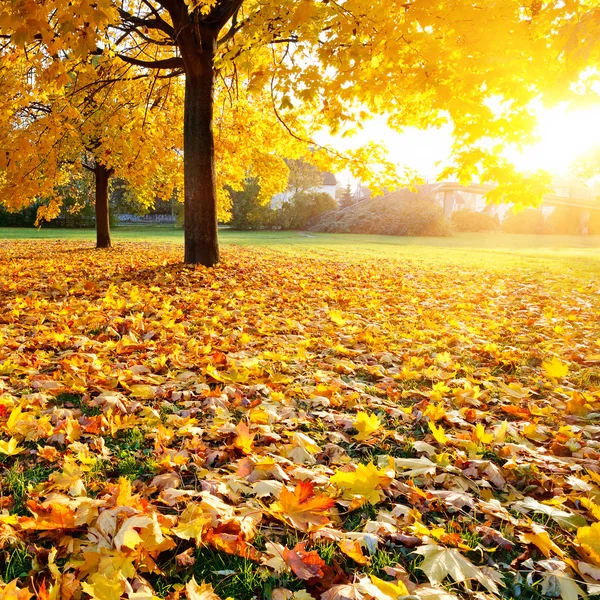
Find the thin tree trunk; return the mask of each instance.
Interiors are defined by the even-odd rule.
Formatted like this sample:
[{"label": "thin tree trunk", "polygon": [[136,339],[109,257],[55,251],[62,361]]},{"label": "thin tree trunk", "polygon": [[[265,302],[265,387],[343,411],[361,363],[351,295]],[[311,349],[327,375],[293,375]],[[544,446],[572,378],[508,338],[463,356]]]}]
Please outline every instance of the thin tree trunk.
[{"label": "thin tree trunk", "polygon": [[95,197],[96,233],[96,240],[97,238],[96,248],[111,248],[109,216],[109,202],[108,187],[111,171],[101,164],[97,163],[95,169],[95,188],[96,192]]},{"label": "thin tree trunk", "polygon": [[184,244],[185,248],[184,259],[186,263],[199,264],[211,267],[219,261],[216,190],[214,155],[214,142],[212,126],[213,118],[214,68],[213,70],[214,50],[207,44],[196,58],[197,62],[194,69],[188,69],[186,75],[184,125]]}]

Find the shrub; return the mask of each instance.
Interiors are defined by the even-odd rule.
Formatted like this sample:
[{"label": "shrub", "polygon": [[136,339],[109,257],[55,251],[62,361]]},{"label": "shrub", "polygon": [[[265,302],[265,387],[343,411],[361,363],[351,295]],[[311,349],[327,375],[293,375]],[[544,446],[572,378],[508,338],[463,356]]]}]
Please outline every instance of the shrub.
[{"label": "shrub", "polygon": [[274,217],[274,212],[269,205],[262,205],[258,199],[260,188],[257,179],[249,179],[242,191],[228,190],[232,200],[232,216],[230,221],[230,225],[233,229],[246,230],[252,230],[272,226]]},{"label": "shrub", "polygon": [[283,229],[305,229],[307,224],[325,212],[337,208],[337,203],[329,194],[321,192],[297,192],[289,201],[285,202],[277,209],[272,208],[268,205],[261,205],[258,199],[260,189],[257,180],[248,180],[242,191],[229,190],[232,200],[232,217],[230,224],[233,229],[247,230],[277,227]]},{"label": "shrub", "polygon": [[547,232],[546,221],[541,211],[529,209],[518,213],[508,213],[502,224],[503,231],[509,233],[532,234],[542,234]]},{"label": "shrub", "polygon": [[493,231],[499,228],[500,222],[497,216],[494,216],[488,213],[463,209],[453,213],[452,218],[452,225],[458,232],[484,232]]},{"label": "shrub", "polygon": [[5,227],[33,227],[36,219],[37,205],[33,205],[16,212],[10,212],[0,204],[0,226]]},{"label": "shrub", "polygon": [[283,229],[306,229],[307,225],[313,222],[323,214],[331,211],[337,209],[338,205],[336,201],[329,194],[322,192],[312,193],[308,192],[300,193],[294,195],[290,202],[284,202],[281,208],[277,211],[274,222]]},{"label": "shrub", "polygon": [[444,236],[450,234],[450,230],[445,218],[441,207],[427,192],[419,191],[415,193],[405,190],[401,190],[383,196],[368,200],[347,208],[325,213],[310,227],[311,231],[346,233],[361,233],[406,236]]},{"label": "shrub", "polygon": [[[582,209],[573,207],[558,206],[547,218],[547,229],[549,233],[555,234],[578,235],[581,230]],[[597,220],[592,217],[598,213],[594,211],[590,220],[589,227],[589,234],[593,234]]]},{"label": "shrub", "polygon": [[590,220],[589,225],[589,235],[600,235],[600,211],[595,210],[591,212]]}]

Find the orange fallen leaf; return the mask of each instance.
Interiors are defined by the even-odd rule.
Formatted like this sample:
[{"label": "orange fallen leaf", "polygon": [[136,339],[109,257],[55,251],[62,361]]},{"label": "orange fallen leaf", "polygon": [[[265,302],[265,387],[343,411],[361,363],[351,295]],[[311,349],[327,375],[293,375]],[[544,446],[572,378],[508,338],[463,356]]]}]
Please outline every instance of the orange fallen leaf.
[{"label": "orange fallen leaf", "polygon": [[359,564],[364,565],[370,564],[370,559],[363,554],[362,548],[359,542],[355,540],[342,540],[337,544],[342,552]]},{"label": "orange fallen leaf", "polygon": [[305,543],[299,543],[292,550],[285,548],[283,552],[283,558],[298,578],[305,580],[323,577],[324,573],[322,570],[326,563],[324,562],[316,551],[305,552]]},{"label": "orange fallen leaf", "polygon": [[312,483],[302,481],[297,484],[293,493],[288,490],[286,486],[282,488],[279,499],[271,505],[270,510],[273,515],[288,522],[297,529],[304,531],[313,531],[328,524],[330,520],[326,512],[335,505],[335,500],[329,496],[316,494]]}]

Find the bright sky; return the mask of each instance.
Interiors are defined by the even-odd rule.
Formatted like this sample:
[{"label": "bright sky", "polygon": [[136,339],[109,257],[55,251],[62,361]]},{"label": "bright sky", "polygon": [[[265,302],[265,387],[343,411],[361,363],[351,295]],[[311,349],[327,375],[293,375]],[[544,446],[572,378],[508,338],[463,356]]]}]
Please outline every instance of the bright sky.
[{"label": "bright sky", "polygon": [[[536,144],[529,147],[522,153],[509,156],[523,171],[533,171],[541,168],[560,176],[568,175],[571,163],[580,155],[600,144],[600,107],[568,111],[564,106],[552,109],[539,109],[538,114],[539,122],[538,133],[541,140]],[[362,132],[349,139],[338,139],[331,141],[341,150],[358,146],[371,141],[384,143],[389,150],[390,158],[400,164],[404,164],[416,170],[425,177],[434,179],[437,171],[435,164],[448,158],[451,144],[451,128],[423,131],[409,128],[402,134],[395,133],[386,126],[384,117],[380,117],[370,121]],[[342,184],[347,181],[347,175],[342,174],[339,178]]]}]

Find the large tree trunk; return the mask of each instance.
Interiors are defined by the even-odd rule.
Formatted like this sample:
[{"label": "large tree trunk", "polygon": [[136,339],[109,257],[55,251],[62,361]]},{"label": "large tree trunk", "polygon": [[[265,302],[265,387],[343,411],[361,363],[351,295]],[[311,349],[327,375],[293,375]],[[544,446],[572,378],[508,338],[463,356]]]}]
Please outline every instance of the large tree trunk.
[{"label": "large tree trunk", "polygon": [[212,125],[213,119],[214,61],[214,45],[205,44],[202,53],[196,56],[194,68],[186,69],[184,128],[184,229],[185,263],[200,264],[211,267],[219,261],[214,149],[214,143]]},{"label": "large tree trunk", "polygon": [[96,248],[111,248],[109,216],[109,202],[108,187],[111,171],[101,164],[97,163],[95,169],[95,205],[96,227],[96,240],[97,238]]}]

